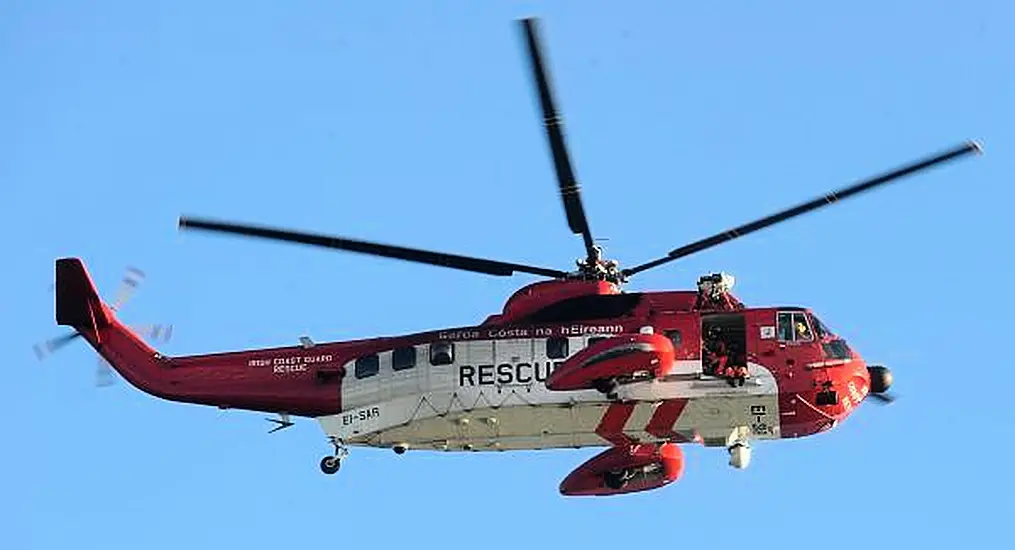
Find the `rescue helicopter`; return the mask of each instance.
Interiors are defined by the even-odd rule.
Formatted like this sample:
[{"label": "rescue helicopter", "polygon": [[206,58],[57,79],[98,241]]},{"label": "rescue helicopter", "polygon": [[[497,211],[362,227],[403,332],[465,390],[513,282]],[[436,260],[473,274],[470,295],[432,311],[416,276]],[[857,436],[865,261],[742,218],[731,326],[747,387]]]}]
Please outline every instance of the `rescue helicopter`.
[{"label": "rescue helicopter", "polygon": [[597,447],[606,449],[565,475],[558,492],[568,496],[614,495],[660,488],[678,480],[684,471],[683,444],[696,444],[727,449],[731,466],[741,470],[750,464],[752,442],[812,436],[835,427],[869,398],[889,400],[893,377],[888,367],[870,364],[810,308],[802,306],[747,307],[732,292],[735,280],[725,272],[702,275],[692,290],[628,291],[623,287],[632,276],[747,235],[967,155],[982,152],[979,143],[968,142],[878,176],[675,249],[652,261],[621,269],[594,242],[567,147],[539,39],[538,19],[519,19],[568,228],[583,240],[586,255],[569,271],[263,226],[183,216],[179,229],[208,231],[359,253],[503,277],[521,273],[547,278],[524,286],[508,298],[501,309],[478,324],[346,341],[316,342],[305,336],[290,346],[182,356],[165,356],[119,321],[113,308],[102,301],[81,258],[56,259],[56,323],[73,328],[133,386],[151,395],[171,401],[278,415],[272,432],[293,426],[293,416],[316,420],[334,451],[319,461],[323,473],[336,474],[353,447],[388,448],[399,454],[422,451],[481,452]]}]

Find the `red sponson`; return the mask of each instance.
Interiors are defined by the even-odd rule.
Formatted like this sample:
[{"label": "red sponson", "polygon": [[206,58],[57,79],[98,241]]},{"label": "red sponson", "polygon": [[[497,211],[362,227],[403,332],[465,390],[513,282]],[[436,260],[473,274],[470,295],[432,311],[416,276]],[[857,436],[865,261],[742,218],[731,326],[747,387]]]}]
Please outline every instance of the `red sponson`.
[{"label": "red sponson", "polygon": [[[661,445],[649,444],[625,445],[612,447],[590,459],[577,468],[562,481],[559,488],[561,494],[568,496],[603,496],[643,491],[658,488],[674,482],[682,475],[684,466],[684,460],[681,448],[675,443],[665,443]],[[612,489],[605,485],[604,476],[607,472],[633,468],[640,468],[652,464],[661,466],[655,473],[645,476],[635,476],[624,488]]]},{"label": "red sponson", "polygon": [[639,371],[650,371],[654,377],[664,376],[672,369],[674,362],[674,348],[671,340],[660,334],[632,334],[604,339],[584,349],[568,359],[547,378],[546,385],[550,390],[565,391],[591,389],[595,380],[627,376]]}]

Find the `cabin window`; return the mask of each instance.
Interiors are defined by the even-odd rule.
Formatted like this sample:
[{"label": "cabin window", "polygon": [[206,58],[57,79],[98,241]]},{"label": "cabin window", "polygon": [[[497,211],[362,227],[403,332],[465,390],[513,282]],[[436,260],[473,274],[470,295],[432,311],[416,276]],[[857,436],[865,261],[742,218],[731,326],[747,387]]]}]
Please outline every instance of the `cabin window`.
[{"label": "cabin window", "polygon": [[437,342],[430,345],[430,363],[435,366],[446,365],[451,365],[454,361],[454,347],[452,342]]},{"label": "cabin window", "polygon": [[416,348],[413,346],[407,346],[393,350],[392,355],[392,369],[395,371],[405,370],[413,368],[416,363]]},{"label": "cabin window", "polygon": [[357,358],[355,365],[355,376],[359,379],[370,377],[376,375],[379,371],[379,358],[377,354],[373,354]]},{"label": "cabin window", "polygon": [[813,341],[813,336],[805,312],[778,312],[778,325],[779,339],[783,341],[793,342],[806,341]]},{"label": "cabin window", "polygon": [[600,341],[604,340],[608,337],[596,336],[598,337],[590,337],[587,341],[587,347],[589,347],[595,344]]},{"label": "cabin window", "polygon": [[568,357],[569,345],[569,340],[565,337],[551,337],[546,340],[546,353],[548,358],[553,359],[562,359]]},{"label": "cabin window", "polygon": [[673,329],[675,330],[669,330],[664,332],[664,334],[667,338],[671,340],[674,348],[679,348],[682,343],[682,336],[679,330]]}]

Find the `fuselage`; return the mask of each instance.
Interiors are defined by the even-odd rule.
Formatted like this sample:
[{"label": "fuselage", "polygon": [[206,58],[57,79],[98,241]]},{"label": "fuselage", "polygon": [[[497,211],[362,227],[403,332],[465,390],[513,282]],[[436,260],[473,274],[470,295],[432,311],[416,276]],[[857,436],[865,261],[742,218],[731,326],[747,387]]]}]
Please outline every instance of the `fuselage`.
[{"label": "fuselage", "polygon": [[[749,308],[736,311],[693,311],[694,291],[596,295],[576,308],[560,308],[552,322],[528,317],[505,323],[497,316],[478,326],[428,332],[378,341],[340,359],[342,376],[340,413],[317,417],[326,433],[353,445],[458,451],[487,451],[600,446],[629,441],[694,441],[709,445],[726,445],[733,429],[748,429],[752,440],[808,436],[831,428],[865,398],[870,386],[865,362],[804,307]],[[664,334],[673,342],[675,365],[665,377],[622,385],[613,399],[596,390],[554,391],[546,387],[546,379],[570,357],[597,340],[647,332]],[[751,375],[743,386],[731,386],[724,379],[703,373],[702,337],[711,325],[719,325],[743,352]],[[597,311],[609,311],[610,317],[588,318]]]}]

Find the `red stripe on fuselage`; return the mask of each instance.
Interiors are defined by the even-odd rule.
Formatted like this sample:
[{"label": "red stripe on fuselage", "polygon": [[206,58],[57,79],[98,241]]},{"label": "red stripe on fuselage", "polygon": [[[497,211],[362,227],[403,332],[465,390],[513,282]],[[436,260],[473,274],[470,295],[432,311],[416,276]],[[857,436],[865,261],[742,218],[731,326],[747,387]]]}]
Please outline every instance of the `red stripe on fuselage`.
[{"label": "red stripe on fuselage", "polygon": [[634,443],[629,436],[624,434],[624,427],[634,411],[635,404],[631,403],[612,403],[608,408],[596,430],[596,434],[616,445],[622,445]]},{"label": "red stripe on fuselage", "polygon": [[665,439],[670,439],[679,442],[687,442],[690,440],[683,435],[672,430],[678,418],[688,403],[688,399],[674,399],[672,400],[666,400],[657,406],[651,419],[646,427],[645,431],[654,436]]}]

